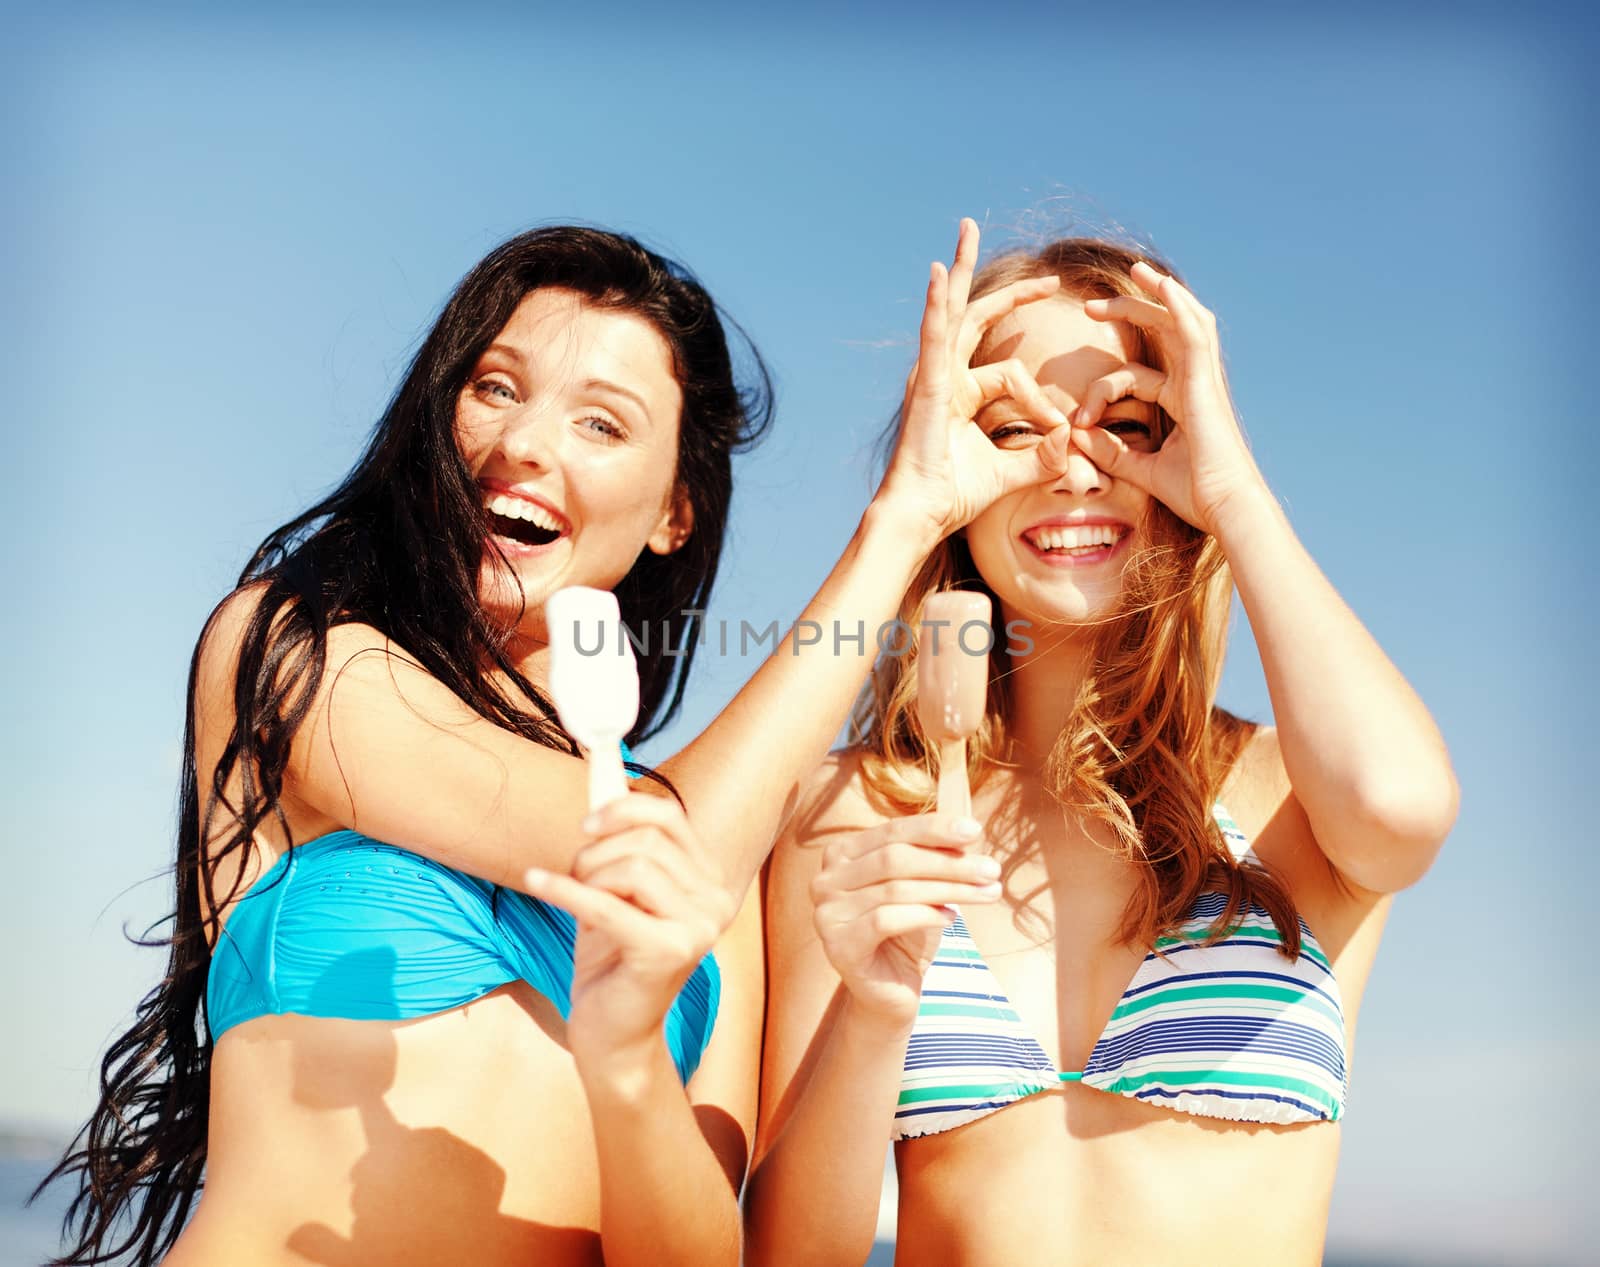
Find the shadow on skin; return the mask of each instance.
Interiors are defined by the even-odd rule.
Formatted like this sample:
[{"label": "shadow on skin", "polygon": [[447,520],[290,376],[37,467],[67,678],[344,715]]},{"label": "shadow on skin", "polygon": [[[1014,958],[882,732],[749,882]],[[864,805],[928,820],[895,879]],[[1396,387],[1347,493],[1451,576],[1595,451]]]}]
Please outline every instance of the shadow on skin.
[{"label": "shadow on skin", "polygon": [[[331,1110],[354,1107],[360,1114],[368,1149],[350,1171],[352,1230],[347,1238],[325,1224],[307,1223],[291,1232],[285,1247],[306,1260],[331,1267],[398,1267],[403,1264],[440,1264],[467,1261],[598,1265],[602,1261],[599,1234],[588,1229],[550,1226],[501,1214],[506,1171],[488,1155],[441,1127],[409,1127],[394,1117],[383,1097],[394,1082],[398,1061],[398,1041],[385,1029],[380,1043],[364,1048],[346,1071],[317,1066],[312,1053],[298,1046],[294,1055],[295,1099],[308,1107]],[[358,972],[363,983],[394,980],[395,956],[390,948],[373,948],[344,956],[323,980]],[[317,1007],[315,994],[312,1012],[336,1013],[337,1009]],[[408,1177],[403,1186],[395,1183],[397,1174]]]},{"label": "shadow on skin", "polygon": [[[1006,796],[988,818],[985,828],[993,840],[1006,843],[993,851],[1004,865],[1002,902],[1008,907],[1019,944],[1008,948],[985,947],[982,952],[991,963],[1050,946],[1055,940],[1054,904],[1042,901],[1055,886],[1069,887],[1076,881],[1070,873],[1052,874],[1048,841],[1040,825],[1058,819],[1065,825],[1069,819],[1040,788],[1027,797]],[[1296,1135],[1311,1129],[1318,1123],[1257,1123],[1187,1114],[1075,1082],[1033,1095],[1006,1110],[1014,1114],[1059,1112],[1066,1134],[1083,1140],[1131,1132],[1149,1124],[1159,1124],[1165,1136],[1180,1132],[1225,1136]],[[1063,961],[1056,964],[1057,998],[1070,998],[1082,985],[1070,975],[1070,965]],[[1239,758],[1247,736],[1242,731],[1232,736],[1221,761],[1230,769]],[[948,1132],[951,1139],[965,1132],[982,1133],[986,1119],[981,1118]],[[1255,836],[1258,843],[1281,826],[1277,813]],[[1223,800],[1240,801],[1244,792],[1234,787]],[[1131,982],[1140,954],[1128,966],[1125,982]],[[1100,1033],[1111,1020],[1108,1012],[1101,1020]],[[1030,885],[1022,878],[1031,871],[1035,880]],[[1061,1034],[1058,1049],[1066,1046],[1066,1034]],[[1017,1009],[1016,996],[1009,1001]]]},{"label": "shadow on skin", "polygon": [[[1183,1133],[1241,1138],[1258,1135],[1294,1136],[1320,1130],[1321,1122],[1277,1123],[1242,1121],[1191,1114],[1079,1084],[1071,1084],[1047,1095],[1060,1099],[1064,1126],[1077,1139],[1091,1139],[1133,1131],[1147,1124],[1158,1124],[1165,1137]],[[1281,830],[1284,812],[1280,808],[1252,838],[1257,846],[1275,830]],[[1237,760],[1241,745],[1237,743],[1227,755],[1226,765]],[[1243,791],[1235,789],[1231,799],[1234,804],[1242,804]]]}]

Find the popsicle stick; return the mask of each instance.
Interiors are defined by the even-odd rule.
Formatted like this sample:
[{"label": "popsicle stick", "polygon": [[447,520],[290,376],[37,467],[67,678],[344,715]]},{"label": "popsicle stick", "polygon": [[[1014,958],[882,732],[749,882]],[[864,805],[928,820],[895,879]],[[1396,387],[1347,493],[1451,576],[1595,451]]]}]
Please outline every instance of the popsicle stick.
[{"label": "popsicle stick", "polygon": [[938,809],[942,813],[970,817],[972,805],[966,758],[967,739],[980,728],[984,713],[988,673],[988,650],[969,651],[962,634],[971,624],[988,625],[992,608],[987,596],[973,592],[949,591],[931,595],[923,605],[923,622],[928,635],[919,639],[917,711],[926,741],[939,751]]},{"label": "popsicle stick", "polygon": [[628,794],[627,777],[617,743],[602,744],[596,748],[586,750],[585,758],[588,778],[588,808],[592,812],[616,800],[624,798]]},{"label": "popsicle stick", "polygon": [[972,801],[967,769],[967,745],[964,737],[939,741],[938,811],[943,814],[970,817],[972,813]]}]

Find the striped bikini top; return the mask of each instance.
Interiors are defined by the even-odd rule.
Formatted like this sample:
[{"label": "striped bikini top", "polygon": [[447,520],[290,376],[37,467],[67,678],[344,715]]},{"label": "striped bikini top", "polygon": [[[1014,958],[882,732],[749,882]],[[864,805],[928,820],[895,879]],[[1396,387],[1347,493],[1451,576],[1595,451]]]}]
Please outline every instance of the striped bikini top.
[{"label": "striped bikini top", "polygon": [[[1206,893],[1197,900],[1187,919],[1142,961],[1081,1072],[1058,1071],[1010,1004],[959,915],[944,931],[933,963],[925,976],[919,1012],[907,1049],[894,1125],[895,1140],[952,1130],[1037,1093],[1071,1082],[1197,1115],[1251,1122],[1290,1123],[1339,1120],[1347,1097],[1346,1035],[1340,995],[1329,961],[1302,920],[1300,957],[1292,964],[1280,953],[1281,937],[1264,908],[1253,904],[1238,929],[1212,947],[1199,944],[1227,902],[1224,894]],[[1249,854],[1248,840],[1219,803],[1212,810],[1236,859]]]}]

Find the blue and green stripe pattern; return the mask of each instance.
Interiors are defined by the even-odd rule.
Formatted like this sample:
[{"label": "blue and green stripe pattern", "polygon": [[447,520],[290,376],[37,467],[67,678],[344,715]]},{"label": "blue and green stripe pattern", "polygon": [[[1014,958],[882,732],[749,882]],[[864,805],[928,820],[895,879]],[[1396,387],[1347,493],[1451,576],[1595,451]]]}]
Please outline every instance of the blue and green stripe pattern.
[{"label": "blue and green stripe pattern", "polygon": [[[1226,940],[1209,947],[1199,944],[1226,903],[1223,894],[1204,894],[1185,921],[1144,958],[1081,1072],[1060,1072],[1007,999],[960,916],[944,930],[936,957],[925,978],[918,1018],[908,1045],[895,1121],[895,1139],[905,1139],[949,1130],[1068,1081],[1191,1114],[1242,1121],[1286,1123],[1339,1120],[1347,1092],[1345,1027],[1339,991],[1328,960],[1302,921],[1300,957],[1292,963],[1281,955],[1281,937],[1265,910],[1255,905]],[[1235,856],[1246,856],[1249,842],[1219,802],[1212,810]]]}]

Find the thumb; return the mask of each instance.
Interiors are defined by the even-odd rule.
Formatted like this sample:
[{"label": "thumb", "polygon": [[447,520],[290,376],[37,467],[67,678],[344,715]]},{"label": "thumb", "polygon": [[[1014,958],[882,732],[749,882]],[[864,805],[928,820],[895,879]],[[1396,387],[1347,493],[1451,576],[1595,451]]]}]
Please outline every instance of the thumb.
[{"label": "thumb", "polygon": [[1001,461],[1001,495],[1031,484],[1055,482],[1066,471],[1072,448],[1070,436],[1074,429],[1069,426],[1060,426],[1050,430],[1039,443],[1022,450],[1009,451],[997,450]]},{"label": "thumb", "polygon": [[[1122,479],[1144,492],[1153,494],[1151,483],[1151,470],[1156,455],[1133,451],[1118,437],[1098,426],[1082,428],[1073,425],[1070,429],[1070,442],[1082,451],[1096,467],[1115,478]],[[1060,469],[1065,469],[1066,461],[1063,456]]]},{"label": "thumb", "polygon": [[1046,477],[1057,476],[1065,472],[1072,449],[1071,438],[1074,428],[1070,426],[1058,426],[1050,431],[1033,450]]}]

